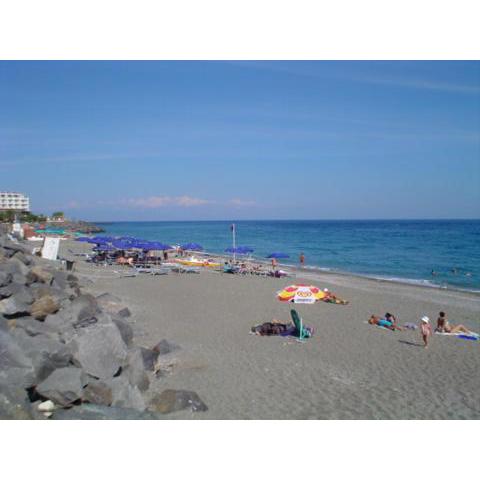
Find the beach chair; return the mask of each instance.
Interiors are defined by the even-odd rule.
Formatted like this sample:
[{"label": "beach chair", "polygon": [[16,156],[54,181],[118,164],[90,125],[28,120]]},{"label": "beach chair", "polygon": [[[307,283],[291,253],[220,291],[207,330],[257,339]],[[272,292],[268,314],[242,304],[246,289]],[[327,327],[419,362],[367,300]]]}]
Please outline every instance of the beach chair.
[{"label": "beach chair", "polygon": [[304,326],[303,320],[299,315],[296,310],[292,309],[291,312],[291,316],[297,332],[299,340],[303,340],[311,337],[313,332],[309,329]]}]

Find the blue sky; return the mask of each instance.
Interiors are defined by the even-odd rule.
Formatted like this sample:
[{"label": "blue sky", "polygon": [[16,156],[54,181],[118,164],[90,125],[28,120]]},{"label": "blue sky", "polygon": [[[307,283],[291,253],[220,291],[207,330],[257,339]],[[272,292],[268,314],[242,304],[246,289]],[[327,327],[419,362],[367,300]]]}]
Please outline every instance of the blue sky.
[{"label": "blue sky", "polygon": [[95,220],[273,219],[416,218],[480,218],[480,62],[166,62],[45,62],[0,62],[0,189],[29,193],[33,211],[47,213],[61,209],[71,217]]}]

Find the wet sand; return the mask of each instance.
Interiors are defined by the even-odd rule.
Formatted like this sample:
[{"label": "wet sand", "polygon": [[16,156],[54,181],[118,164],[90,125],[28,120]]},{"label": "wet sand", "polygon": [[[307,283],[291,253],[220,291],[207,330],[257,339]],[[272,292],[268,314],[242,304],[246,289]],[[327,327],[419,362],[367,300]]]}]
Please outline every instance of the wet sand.
[{"label": "wet sand", "polygon": [[[86,284],[85,290],[97,294],[108,291],[122,298],[130,306],[137,345],[151,346],[165,337],[182,348],[164,358],[172,372],[152,381],[152,394],[168,388],[195,390],[210,408],[206,413],[177,412],[165,418],[194,419],[480,419],[480,343],[434,334],[429,350],[424,350],[419,331],[392,332],[365,324],[372,313],[381,315],[388,311],[396,315],[400,323],[417,322],[422,315],[427,315],[435,322],[440,310],[446,311],[452,324],[462,323],[476,332],[480,332],[480,295],[377,281],[344,275],[299,273],[295,279],[283,279],[237,276],[204,270],[199,274],[141,275],[135,278],[121,278],[119,272],[127,273],[129,269],[88,265],[77,257],[76,273]],[[280,337],[261,337],[248,334],[253,325],[276,319],[289,321],[291,304],[283,304],[275,299],[275,292],[289,284],[302,282],[326,288],[351,302],[347,306],[324,304],[294,306],[308,325],[316,328],[315,336],[304,343]],[[72,242],[62,242],[61,256],[72,257],[68,250],[89,251],[91,246]]]}]

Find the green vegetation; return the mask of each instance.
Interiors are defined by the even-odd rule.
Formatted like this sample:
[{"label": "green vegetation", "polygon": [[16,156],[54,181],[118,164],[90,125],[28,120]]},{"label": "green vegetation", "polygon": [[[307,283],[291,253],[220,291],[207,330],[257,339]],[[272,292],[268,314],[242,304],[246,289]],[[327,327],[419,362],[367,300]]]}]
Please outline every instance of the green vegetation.
[{"label": "green vegetation", "polygon": [[52,215],[53,218],[64,218],[64,212],[60,211],[56,211],[58,212],[53,212]]},{"label": "green vegetation", "polygon": [[12,210],[8,210],[6,211],[0,211],[0,222],[7,222],[11,223],[15,220],[15,216],[17,216],[17,219],[21,222],[35,223],[40,222],[46,222],[46,216],[42,214],[37,215],[29,212],[19,212]]}]

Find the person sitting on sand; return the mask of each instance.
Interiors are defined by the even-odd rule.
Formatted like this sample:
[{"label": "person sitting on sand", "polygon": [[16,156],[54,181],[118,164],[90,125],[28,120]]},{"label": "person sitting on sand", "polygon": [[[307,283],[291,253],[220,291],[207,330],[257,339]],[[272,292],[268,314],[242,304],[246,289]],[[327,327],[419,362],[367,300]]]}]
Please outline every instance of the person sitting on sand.
[{"label": "person sitting on sand", "polygon": [[471,331],[467,329],[464,325],[451,325],[448,321],[446,314],[443,311],[439,313],[439,317],[437,320],[437,325],[436,332],[443,333],[448,333],[452,334],[461,333],[471,334]]},{"label": "person sitting on sand", "polygon": [[369,324],[374,325],[375,325],[389,329],[393,331],[397,330],[399,331],[403,331],[403,328],[400,327],[394,323],[392,319],[388,320],[385,318],[381,318],[377,316],[373,315],[372,315],[368,322]]}]

